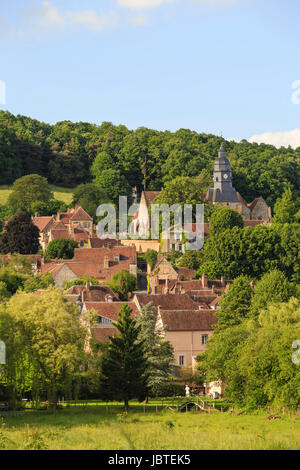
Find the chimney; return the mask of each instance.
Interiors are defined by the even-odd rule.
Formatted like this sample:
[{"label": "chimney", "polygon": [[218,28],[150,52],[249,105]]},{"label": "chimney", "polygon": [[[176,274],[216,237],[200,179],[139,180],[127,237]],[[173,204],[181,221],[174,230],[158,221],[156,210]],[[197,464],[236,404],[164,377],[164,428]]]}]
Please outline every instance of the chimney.
[{"label": "chimney", "polygon": [[61,214],[62,213],[58,212],[56,218],[57,221],[60,221],[60,218]]},{"label": "chimney", "polygon": [[107,269],[109,268],[109,258],[106,256],[104,259],[104,268]]},{"label": "chimney", "polygon": [[165,296],[167,294],[169,294],[169,279],[166,279],[164,292]]},{"label": "chimney", "polygon": [[226,285],[226,281],[225,276],[221,276],[221,283],[222,287],[225,287]]},{"label": "chimney", "polygon": [[85,287],[87,291],[90,291],[91,283],[89,282],[87,282]]},{"label": "chimney", "polygon": [[202,276],[202,286],[203,288],[207,288],[208,286],[208,276],[203,273]]}]

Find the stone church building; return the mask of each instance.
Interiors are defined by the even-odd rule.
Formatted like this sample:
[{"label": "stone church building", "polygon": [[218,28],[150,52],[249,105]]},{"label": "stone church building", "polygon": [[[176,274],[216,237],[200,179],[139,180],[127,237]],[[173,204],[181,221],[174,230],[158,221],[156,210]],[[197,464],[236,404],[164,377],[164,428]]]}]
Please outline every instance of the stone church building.
[{"label": "stone church building", "polygon": [[214,164],[214,187],[209,189],[205,196],[205,200],[212,204],[217,204],[227,206],[235,210],[241,214],[244,220],[262,220],[267,222],[271,222],[271,208],[266,203],[262,197],[256,198],[249,205],[235,189],[232,184],[232,174],[230,164],[223,146],[222,144],[221,146],[218,157]]}]

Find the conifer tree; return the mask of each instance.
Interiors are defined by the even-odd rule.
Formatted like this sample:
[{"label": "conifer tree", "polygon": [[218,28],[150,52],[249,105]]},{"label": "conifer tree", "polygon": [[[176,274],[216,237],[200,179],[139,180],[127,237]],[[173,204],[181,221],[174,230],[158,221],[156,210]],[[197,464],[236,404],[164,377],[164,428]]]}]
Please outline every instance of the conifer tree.
[{"label": "conifer tree", "polygon": [[173,348],[170,342],[164,340],[164,327],[157,327],[156,319],[151,302],[143,308],[140,315],[137,319],[137,325],[141,328],[139,336],[139,340],[144,341],[144,350],[148,365],[147,369],[148,379],[147,383],[150,391],[155,394],[159,391],[160,386],[166,382],[171,372],[171,366],[174,361]]},{"label": "conifer tree", "polygon": [[137,325],[135,320],[131,316],[131,310],[127,304],[124,304],[119,312],[118,321],[112,324],[116,327],[118,334],[110,338],[110,343],[104,350],[101,363],[100,390],[101,398],[108,401],[116,400],[120,401],[124,401],[124,409],[128,412],[129,406],[129,401],[134,398],[144,399],[147,394],[147,361],[144,352],[144,342],[139,340],[140,329]]}]

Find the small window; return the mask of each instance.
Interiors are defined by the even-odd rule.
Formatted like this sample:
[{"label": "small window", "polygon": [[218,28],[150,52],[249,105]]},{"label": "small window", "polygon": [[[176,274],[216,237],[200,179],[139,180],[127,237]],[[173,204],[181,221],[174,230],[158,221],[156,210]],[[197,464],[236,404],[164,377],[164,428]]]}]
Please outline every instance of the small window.
[{"label": "small window", "polygon": [[208,340],[208,335],[202,335],[202,345],[206,345]]},{"label": "small window", "polygon": [[185,358],[184,355],[179,355],[179,366],[184,366],[185,362]]},{"label": "small window", "polygon": [[98,323],[101,324],[111,324],[112,322],[111,320],[103,317],[99,315],[98,318]]}]

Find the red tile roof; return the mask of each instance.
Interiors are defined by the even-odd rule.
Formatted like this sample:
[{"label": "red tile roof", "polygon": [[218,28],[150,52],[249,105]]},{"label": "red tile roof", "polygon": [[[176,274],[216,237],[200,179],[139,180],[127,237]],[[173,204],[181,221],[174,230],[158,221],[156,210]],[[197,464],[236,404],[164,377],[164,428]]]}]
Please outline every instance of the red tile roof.
[{"label": "red tile roof", "polygon": [[38,216],[33,218],[33,224],[38,228],[40,232],[42,232],[52,223],[50,222],[54,223],[55,220],[54,217],[49,216],[42,217]]},{"label": "red tile roof", "polygon": [[182,310],[186,309],[196,310],[198,306],[191,298],[188,294],[159,294],[155,295],[155,294],[150,295],[146,294],[136,294],[136,297],[139,303],[142,307],[146,305],[151,302],[154,307],[160,307],[165,310]]},{"label": "red tile roof", "polygon": [[213,325],[217,323],[217,319],[214,314],[212,310],[173,310],[175,311],[167,310],[161,310],[160,313],[161,318],[164,325],[167,329],[167,331],[209,331],[213,329]]},{"label": "red tile roof", "polygon": [[91,221],[93,220],[91,216],[80,206],[78,206],[75,210],[73,214],[71,216],[70,220],[78,220],[87,221],[85,220]]},{"label": "red tile roof", "polygon": [[132,311],[132,315],[135,319],[139,314],[139,310],[134,302],[92,302],[86,301],[84,304],[87,310],[96,310],[97,314],[112,321],[116,322],[118,318],[118,315],[123,305],[126,304],[129,306]]},{"label": "red tile roof", "polygon": [[180,278],[182,277],[184,281],[185,280],[192,280],[194,277],[196,273],[196,271],[195,270],[183,267],[178,267],[180,268],[175,268]]},{"label": "red tile roof", "polygon": [[83,299],[84,301],[93,302],[105,302],[106,300],[109,296],[115,301],[119,301],[119,299],[118,295],[113,292],[108,286],[104,285],[99,285],[95,286],[89,286],[87,289],[86,285],[83,290]]},{"label": "red tile roof", "polygon": [[89,240],[91,248],[104,248],[102,247],[110,248],[116,246],[121,246],[121,240],[113,239],[108,239],[90,238]]},{"label": "red tile roof", "polygon": [[59,229],[54,229],[56,230],[51,230],[51,236],[53,240],[58,239],[69,239],[71,236],[68,230],[66,229],[63,230]]},{"label": "red tile roof", "polygon": [[256,198],[250,203],[246,205],[251,209],[253,209],[256,205],[259,202],[257,201],[264,199],[261,197],[257,197],[259,198]]},{"label": "red tile roof", "polygon": [[150,204],[151,205],[155,198],[159,196],[160,195],[160,191],[144,191],[144,194],[147,207],[149,208]]},{"label": "red tile roof", "polygon": [[103,262],[104,258],[108,258],[110,261],[114,261],[114,256],[119,256],[121,261],[127,261],[131,264],[136,264],[136,246],[117,246],[110,248],[83,248],[75,249],[74,256],[74,261],[97,262]]},{"label": "red tile roof", "polygon": [[91,329],[91,331],[93,336],[96,341],[105,343],[109,343],[111,337],[115,336],[113,335],[119,336],[119,333],[117,329],[113,327],[95,327]]},{"label": "red tile roof", "polygon": [[247,227],[256,227],[257,225],[261,225],[266,223],[266,221],[262,220],[245,220],[244,222],[244,226]]}]

